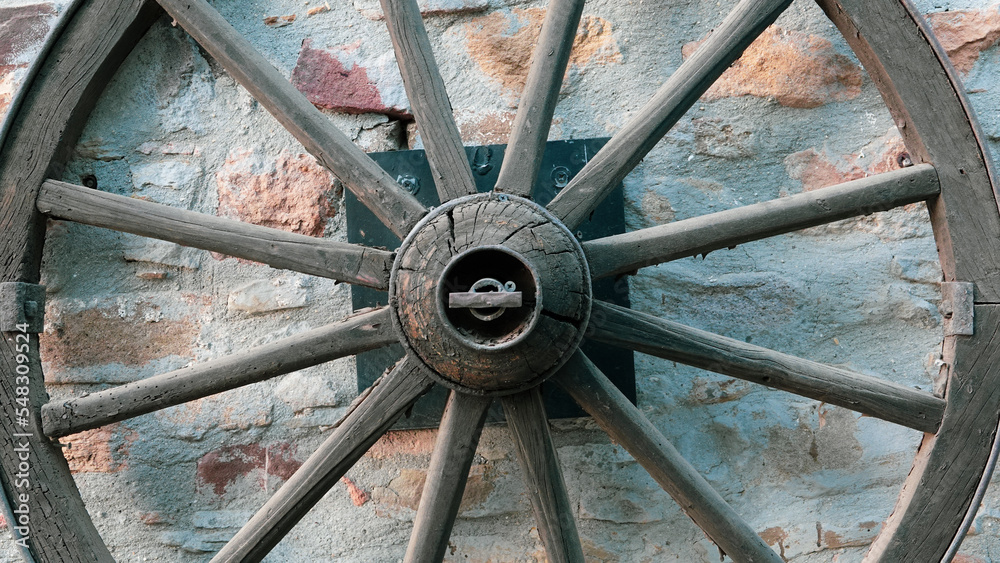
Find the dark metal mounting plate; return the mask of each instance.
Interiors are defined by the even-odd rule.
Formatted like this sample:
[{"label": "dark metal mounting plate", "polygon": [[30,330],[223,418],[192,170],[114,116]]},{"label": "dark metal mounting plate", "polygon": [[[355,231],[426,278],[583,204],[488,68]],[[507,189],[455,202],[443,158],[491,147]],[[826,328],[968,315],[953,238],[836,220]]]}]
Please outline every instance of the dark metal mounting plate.
[{"label": "dark metal mounting plate", "polygon": [[[535,202],[546,205],[609,139],[591,139],[548,142],[536,185]],[[423,150],[409,150],[368,154],[385,170],[414,193],[418,200],[427,207],[440,205],[427,159]],[[349,192],[345,192],[345,208],[349,242],[392,249],[398,248],[401,241]],[[633,352],[596,342],[585,341],[581,348],[634,404],[636,395]],[[583,241],[625,232],[623,190],[620,183],[585,223],[578,228],[578,235]],[[495,186],[506,145],[465,147],[480,192],[488,192]],[[403,355],[402,346],[395,345],[357,355],[358,389],[366,389]],[[424,428],[437,426],[447,397],[447,390],[436,386],[433,391],[419,400],[407,417],[397,422],[396,428]],[[566,418],[586,416],[571,398],[554,385],[542,385],[549,418]],[[594,298],[626,307],[630,306],[627,280],[607,278],[594,282]],[[387,294],[383,291],[354,286],[351,291],[354,310],[387,304]],[[502,408],[495,402],[487,421],[503,422]]]}]

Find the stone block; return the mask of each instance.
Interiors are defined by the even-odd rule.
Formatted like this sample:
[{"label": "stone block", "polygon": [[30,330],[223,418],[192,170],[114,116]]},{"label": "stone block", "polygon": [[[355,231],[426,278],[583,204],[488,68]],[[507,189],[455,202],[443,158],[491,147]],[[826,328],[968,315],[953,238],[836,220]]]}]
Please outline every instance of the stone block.
[{"label": "stone block", "polygon": [[[707,100],[748,95],[773,98],[781,105],[797,108],[814,108],[830,102],[854,99],[861,94],[863,70],[847,57],[836,52],[830,41],[818,36],[771,26],[762,34],[704,95]],[[704,40],[686,44],[683,49],[684,58],[690,57]]]},{"label": "stone block", "polygon": [[308,39],[304,41],[291,77],[292,83],[318,108],[347,113],[379,113],[410,119],[410,111],[403,84],[393,52],[384,52],[372,57],[363,53],[360,42],[333,49],[317,49],[312,47],[312,41]]},{"label": "stone block", "polygon": [[199,269],[204,251],[188,247],[181,246],[170,242],[140,237],[130,237],[126,238],[127,244],[123,253],[123,257],[126,262],[138,262],[150,264],[177,267],[192,270]]},{"label": "stone block", "polygon": [[132,177],[134,186],[139,189],[151,186],[177,190],[195,188],[203,176],[202,166],[194,162],[178,160],[169,161],[158,161],[138,163],[131,166]]},{"label": "stone block", "polygon": [[[337,387],[326,372],[314,370],[296,372],[283,376],[278,383],[274,391],[275,395],[297,414],[309,409],[342,407],[350,404],[354,397],[354,389],[349,390]],[[355,381],[351,380],[352,388]]]},{"label": "stone block", "polygon": [[218,215],[259,225],[312,236],[322,236],[327,219],[332,216],[336,208],[332,201],[339,196],[337,189],[340,185],[329,172],[308,155],[283,152],[273,161],[256,152],[243,149],[233,149],[216,176],[216,181],[219,199]]},{"label": "stone block", "polygon": [[57,308],[50,307],[48,313],[48,328],[40,337],[41,355],[47,371],[68,368],[96,366],[113,363],[128,366],[142,366],[157,359],[169,356],[194,357],[193,348],[199,332],[198,325],[187,319],[170,319],[165,317],[159,307],[147,302],[140,302],[133,308],[94,308],[73,312],[62,312]]},{"label": "stone block", "polygon": [[954,10],[927,14],[927,18],[938,40],[947,53],[956,69],[965,75],[971,70],[984,50],[995,45],[1000,38],[1000,10],[996,4],[979,10]]},{"label": "stone block", "polygon": [[62,451],[73,473],[115,473],[128,468],[128,458],[130,446],[139,438],[138,433],[118,423],[70,435],[60,439],[61,443],[67,446]]},{"label": "stone block", "polygon": [[[257,443],[227,446],[211,451],[197,461],[197,477],[200,488],[204,488],[219,496],[225,494],[228,487],[238,481],[247,477],[262,483],[262,488],[266,488],[269,478],[274,477],[286,481],[302,465],[302,461],[297,457],[295,445],[285,442],[265,445]],[[214,519],[204,516],[201,521],[205,524],[234,522],[237,516],[231,514],[224,516],[218,515]]]},{"label": "stone block", "polygon": [[257,314],[304,307],[308,304],[310,299],[309,280],[303,276],[278,277],[271,280],[256,280],[240,287],[230,293],[228,299],[228,308],[230,312],[240,312],[252,314]]},{"label": "stone block", "polygon": [[[476,19],[465,25],[467,51],[483,73],[499,83],[502,89],[512,100],[516,100],[523,90],[535,45],[545,16],[545,8],[514,8],[509,12],[495,12]],[[601,17],[584,15],[579,26],[570,57],[568,72],[583,75],[590,64],[600,66],[623,61],[614,35],[611,22]]]}]

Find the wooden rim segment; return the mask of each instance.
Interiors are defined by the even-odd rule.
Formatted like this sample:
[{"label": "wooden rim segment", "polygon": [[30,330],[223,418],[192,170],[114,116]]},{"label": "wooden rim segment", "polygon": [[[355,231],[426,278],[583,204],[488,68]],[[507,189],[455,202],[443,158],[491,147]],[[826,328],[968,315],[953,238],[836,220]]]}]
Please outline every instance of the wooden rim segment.
[{"label": "wooden rim segment", "polygon": [[[985,475],[1000,415],[1000,282],[1000,245],[990,243],[1000,231],[1000,220],[990,164],[952,69],[921,19],[904,0],[819,0],[878,86],[917,165],[902,170],[782,199],[598,240],[575,246],[586,282],[682,257],[914,202],[928,200],[945,280],[975,283],[975,335],[946,337],[947,400],[873,378],[776,352],[606,304],[593,304],[591,338],[816,398],[927,432],[894,512],[868,554],[867,561],[924,562],[945,557]],[[242,257],[358,285],[390,289],[391,252],[289,234],[112,195],[52,180],[110,76],[161,11],[146,0],[89,0],[74,14],[26,95],[0,155],[0,282],[38,283],[45,214]],[[35,453],[31,493],[47,516],[34,522],[32,554],[39,561],[111,561],[111,556],[90,520],[59,449],[49,439],[388,344],[401,335],[390,309],[379,309],[245,353],[43,408],[28,424]],[[433,216],[339,131],[204,0],[158,0],[165,10],[398,236],[408,237]],[[743,0],[647,104],[549,205],[554,227],[570,233],[663,136],[759,34],[783,12],[791,0]],[[438,377],[413,351],[385,377],[361,395],[328,439],[213,560],[258,562]],[[555,379],[625,447],[718,545],[737,561],[779,561],[778,557],[576,347],[577,339],[552,363]],[[466,198],[475,191],[447,96],[415,0],[381,0],[389,32],[443,201]],[[583,562],[582,549],[536,381],[501,397],[542,539],[552,561]],[[582,0],[552,0],[512,132],[510,165],[501,168],[498,191],[529,197],[550,123],[583,4]],[[451,394],[405,560],[441,560],[491,399],[460,388]],[[12,338],[0,340],[0,402],[10,404],[15,396]],[[31,398],[37,408],[46,402],[36,335],[30,335]],[[0,451],[0,472],[6,488],[18,465],[13,451]],[[4,408],[0,430],[12,436],[24,431]],[[487,198],[516,215],[515,197],[496,195]]]},{"label": "wooden rim segment", "polygon": [[[63,138],[75,136],[110,76],[159,14],[144,0],[95,0],[80,6],[65,27],[36,78],[21,99],[19,114],[7,118],[14,120],[0,152],[0,227],[0,282],[38,283],[45,220],[34,208],[39,185],[48,177],[50,163],[56,161],[64,149]],[[26,438],[35,457],[30,469],[29,487],[22,489],[34,502],[33,536],[29,550],[36,561],[114,561],[89,517],[60,448],[45,438],[37,414],[30,419],[27,430],[17,423],[15,406],[15,333],[4,333],[0,343],[0,397],[3,407],[0,417],[0,434],[11,437],[24,432],[32,435]],[[41,370],[37,335],[30,335],[31,403],[36,409],[47,400]],[[12,448],[0,450],[0,471],[8,499],[13,476],[18,472],[19,458]],[[61,96],[48,96],[47,92],[61,92]]]},{"label": "wooden rim segment", "polygon": [[926,25],[907,1],[819,0],[820,5],[845,37],[878,87],[915,162],[933,163],[941,184],[941,195],[928,202],[945,280],[975,284],[975,336],[946,336],[943,355],[948,375],[947,408],[937,436],[926,435],[893,513],[867,555],[867,561],[935,561],[947,555],[968,512],[977,510],[971,504],[987,469],[1000,414],[1000,364],[993,360],[1000,299],[1000,277],[995,274],[1000,263],[1000,245],[994,243],[1000,230],[1000,219],[991,163],[954,68]]}]

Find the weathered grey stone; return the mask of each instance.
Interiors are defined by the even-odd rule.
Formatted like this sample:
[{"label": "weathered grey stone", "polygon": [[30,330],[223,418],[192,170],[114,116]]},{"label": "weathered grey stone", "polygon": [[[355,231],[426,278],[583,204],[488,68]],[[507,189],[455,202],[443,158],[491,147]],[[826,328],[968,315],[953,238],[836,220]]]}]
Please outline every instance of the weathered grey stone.
[{"label": "weathered grey stone", "polygon": [[283,376],[274,391],[275,395],[297,414],[309,409],[339,407],[347,406],[353,399],[354,388],[348,390],[336,387],[327,374],[317,370],[309,370],[308,372],[300,371]]},{"label": "weathered grey stone", "polygon": [[309,301],[309,282],[304,276],[292,276],[290,277],[281,277],[270,280],[256,280],[234,290],[229,294],[228,307],[231,312],[241,312],[255,314],[305,307]]},{"label": "weathered grey stone", "polygon": [[693,122],[696,147],[696,154],[718,158],[731,159],[749,158],[754,155],[753,138],[753,132],[738,123],[727,122],[717,119],[694,119]]},{"label": "weathered grey stone", "polygon": [[244,511],[224,510],[196,511],[192,516],[192,526],[201,529],[240,529],[252,516],[254,512]]},{"label": "weathered grey stone", "polygon": [[930,260],[922,257],[900,256],[894,256],[891,261],[889,266],[891,274],[897,278],[907,281],[931,284],[935,284],[940,282],[943,276],[940,264],[935,260]]},{"label": "weathered grey stone", "polygon": [[[650,523],[662,520],[670,513],[676,512],[676,508],[659,486],[632,457],[618,445],[567,446],[558,450],[572,498],[578,498],[579,519],[620,523]],[[612,471],[622,478],[611,481],[606,478]]]},{"label": "weathered grey stone", "polygon": [[123,253],[124,259],[128,262],[139,262],[197,270],[200,266],[204,251],[188,247],[184,247],[170,242],[147,238],[131,236],[127,238],[128,243]]}]

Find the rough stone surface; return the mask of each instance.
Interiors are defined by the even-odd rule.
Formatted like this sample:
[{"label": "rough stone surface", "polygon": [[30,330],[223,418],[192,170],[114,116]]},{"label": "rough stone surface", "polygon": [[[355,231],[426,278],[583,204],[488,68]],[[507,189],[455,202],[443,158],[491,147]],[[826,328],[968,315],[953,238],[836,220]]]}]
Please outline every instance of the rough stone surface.
[{"label": "rough stone surface", "polygon": [[[509,13],[499,12],[478,18],[466,26],[466,39],[468,54],[475,60],[481,71],[496,81],[511,100],[516,100],[523,89],[535,45],[546,13],[542,8],[515,8]],[[622,58],[610,22],[601,17],[585,14],[581,21],[570,57],[570,67],[568,71],[579,75],[585,73],[589,65],[602,65],[619,62]]]},{"label": "rough stone surface", "polygon": [[754,155],[753,138],[753,131],[748,128],[739,128],[720,119],[696,119],[692,120],[696,146],[696,154],[725,159],[733,159],[748,158]]},{"label": "rough stone surface", "polygon": [[810,191],[865,177],[865,172],[853,162],[853,158],[839,159],[833,161],[813,148],[791,154],[785,159],[785,163],[789,177],[802,182],[803,191]]},{"label": "rough stone surface", "polygon": [[0,68],[0,116],[6,115],[13,97],[16,91],[17,85],[15,74],[16,67],[6,65]]},{"label": "rough stone surface", "polygon": [[215,174],[219,198],[219,215],[260,225],[312,236],[322,236],[326,221],[334,212],[335,207],[331,200],[338,197],[335,179],[310,156],[282,153],[274,163],[263,161],[256,153],[246,150],[237,150],[232,152],[222,168]]},{"label": "rough stone surface", "polygon": [[130,237],[134,244],[128,245],[123,252],[123,257],[126,262],[136,262],[162,266],[169,266],[194,270],[199,268],[203,253],[197,250],[158,240],[135,237]]},{"label": "rough stone surface", "polygon": [[506,144],[509,139],[512,126],[517,112],[507,111],[484,114],[460,114],[455,117],[464,143],[468,144],[477,145]]},{"label": "rough stone surface", "polygon": [[302,372],[294,372],[283,377],[275,389],[275,395],[296,413],[301,413],[308,409],[346,407],[355,398],[347,390],[335,387],[332,381],[320,374],[313,374]]},{"label": "rough stone surface", "polygon": [[292,82],[316,107],[347,113],[382,113],[400,117],[410,117],[408,104],[393,53],[389,52],[374,58],[364,58],[361,54],[361,42],[354,43],[333,50],[313,49],[311,40],[306,39],[303,43],[296,66],[292,73]]},{"label": "rough stone surface", "polygon": [[[426,470],[405,469],[385,487],[376,487],[370,496],[376,504],[376,509],[398,518],[412,518],[418,508],[426,478]],[[488,469],[484,466],[473,466],[461,501],[460,514],[477,508],[485,502],[494,488]]]},{"label": "rough stone surface", "polygon": [[[796,108],[813,108],[829,102],[853,99],[861,94],[862,70],[847,57],[836,52],[831,42],[824,38],[772,25],[763,33],[705,94],[704,100],[749,95],[772,98],[781,105]],[[685,44],[684,54],[689,57],[702,42]]]},{"label": "rough stone surface", "polygon": [[133,166],[131,170],[134,185],[139,189],[149,186],[176,189],[180,189],[186,185],[194,184],[202,175],[202,170],[197,164],[181,161],[168,161],[166,162],[154,162]]},{"label": "rough stone surface", "polygon": [[165,317],[161,309],[153,304],[141,303],[129,308],[93,308],[71,313],[63,313],[55,307],[47,308],[47,329],[40,337],[43,362],[49,365],[54,373],[61,368],[83,367],[114,363],[124,366],[141,366],[155,359],[171,355],[191,357],[194,341],[197,336],[197,324],[185,319],[173,320]]},{"label": "rough stone surface", "polygon": [[8,65],[21,62],[23,57],[38,43],[43,40],[49,29],[49,24],[52,18],[57,13],[56,6],[51,3],[39,3],[17,6],[0,7],[0,65]]},{"label": "rough stone surface", "polygon": [[197,475],[199,484],[209,488],[216,495],[226,494],[228,486],[241,479],[248,478],[258,482],[260,487],[266,489],[270,487],[269,480],[273,477],[285,481],[301,466],[302,461],[295,456],[296,449],[293,444],[283,443],[264,445],[253,443],[252,444],[229,446],[210,452],[197,461]]},{"label": "rough stone surface", "polygon": [[857,153],[835,157],[821,153],[815,147],[794,153],[785,158],[785,164],[788,175],[793,179],[801,181],[805,192],[902,168],[911,164],[910,157],[896,129],[894,128],[884,136],[875,140],[864,147]]},{"label": "rough stone surface", "polygon": [[255,314],[305,307],[309,300],[309,280],[301,276],[276,278],[272,280],[258,280],[237,288],[228,297],[228,307],[231,312],[241,312]]},{"label": "rough stone surface", "polygon": [[928,14],[928,20],[932,27],[937,38],[946,51],[956,69],[965,74],[970,71],[984,50],[995,45],[1000,38],[1000,11],[995,4],[980,10],[960,10]]},{"label": "rough stone surface", "polygon": [[366,456],[376,459],[390,459],[399,455],[420,456],[427,456],[432,452],[436,438],[436,433],[430,430],[416,430],[414,431],[402,431],[390,432],[385,435],[367,452]]},{"label": "rough stone surface", "polygon": [[28,63],[40,47],[43,40],[49,30],[52,19],[57,13],[56,7],[52,2],[14,6],[0,7],[0,119],[5,115]]},{"label": "rough stone surface", "polygon": [[63,451],[72,472],[111,473],[121,471],[128,468],[127,462],[131,444],[138,438],[138,434],[119,423],[104,427],[86,431],[61,438],[60,442],[65,445]]}]

